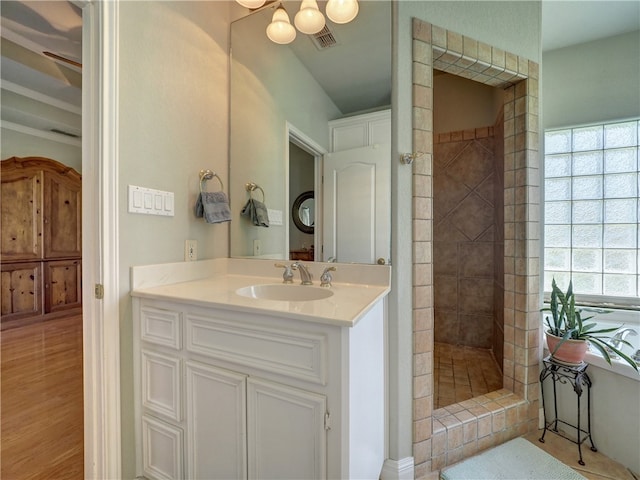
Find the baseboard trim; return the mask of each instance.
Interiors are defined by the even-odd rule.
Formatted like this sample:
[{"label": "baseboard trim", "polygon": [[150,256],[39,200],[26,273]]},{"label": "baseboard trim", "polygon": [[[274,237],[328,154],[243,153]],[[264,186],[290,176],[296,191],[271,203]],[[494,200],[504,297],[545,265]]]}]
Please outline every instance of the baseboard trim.
[{"label": "baseboard trim", "polygon": [[414,480],[414,457],[406,457],[399,460],[386,459],[383,466],[380,478],[382,480]]}]

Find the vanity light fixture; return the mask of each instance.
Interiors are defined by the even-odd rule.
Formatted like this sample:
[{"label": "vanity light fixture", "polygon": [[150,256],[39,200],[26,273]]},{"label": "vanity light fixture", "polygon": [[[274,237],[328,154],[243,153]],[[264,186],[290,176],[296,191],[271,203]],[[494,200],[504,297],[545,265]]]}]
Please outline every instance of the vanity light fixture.
[{"label": "vanity light fixture", "polygon": [[272,18],[272,22],[267,26],[266,33],[269,39],[275,43],[282,44],[287,44],[292,42],[296,36],[296,30],[291,24],[286,11],[281,4],[275,11]]},{"label": "vanity light fixture", "polygon": [[[325,27],[326,21],[324,16],[320,11],[316,0],[302,0],[299,12],[294,17],[295,29],[291,24],[288,14],[282,5],[282,1],[274,0],[235,0],[241,5],[252,10],[260,9],[265,3],[273,9],[273,4],[278,6],[273,15],[272,21],[267,27],[266,31],[269,39],[278,44],[289,44],[296,38],[296,29],[302,33],[312,35],[319,33]],[[333,22],[337,24],[345,24],[351,22],[357,15],[359,11],[358,0],[328,0],[326,7],[326,15]]]},{"label": "vanity light fixture", "polygon": [[266,0],[237,0],[238,3],[242,6],[251,9],[256,9],[261,7],[265,4]]},{"label": "vanity light fixture", "polygon": [[357,0],[329,0],[326,7],[326,13],[330,20],[335,23],[340,24],[350,23],[357,15],[359,10],[359,6]]},{"label": "vanity light fixture", "polygon": [[319,32],[325,27],[325,18],[318,8],[316,0],[302,0],[301,6],[299,12],[295,15],[294,22],[296,27],[301,33],[308,34],[314,34]]}]

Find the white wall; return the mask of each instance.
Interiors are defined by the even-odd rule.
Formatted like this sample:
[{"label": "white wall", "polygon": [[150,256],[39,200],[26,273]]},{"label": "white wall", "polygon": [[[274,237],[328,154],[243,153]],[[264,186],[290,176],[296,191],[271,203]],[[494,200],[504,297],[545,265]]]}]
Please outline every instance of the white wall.
[{"label": "white wall", "polygon": [[[545,129],[640,117],[640,31],[547,52],[543,56],[543,124]],[[610,372],[590,365],[589,370],[593,383],[593,405],[592,416],[594,440],[599,451],[637,472],[640,472],[640,457],[637,452],[640,441],[640,382]],[[575,408],[575,399],[568,395],[562,399],[562,409]]]},{"label": "white wall", "polygon": [[640,31],[630,33],[547,52],[543,56],[543,80],[542,84],[543,100],[543,125],[545,129],[586,124],[611,120],[621,120],[640,116]]},{"label": "white wall", "polygon": [[[120,5],[119,112],[119,221],[120,289],[122,449],[123,478],[134,478],[134,460],[132,356],[132,326],[129,275],[129,267],[136,265],[183,261],[184,239],[197,239],[199,258],[227,257],[229,250],[227,224],[209,225],[194,216],[193,207],[198,189],[198,171],[203,168],[211,168],[225,180],[228,175],[228,33],[230,3],[224,2],[151,2],[123,1]],[[175,193],[175,217],[160,217],[127,213],[127,188],[129,184],[171,191]]]},{"label": "white wall", "polygon": [[2,128],[0,134],[2,140],[1,147],[1,157],[4,159],[15,156],[22,157],[38,156],[53,159],[63,164],[71,167],[80,173],[82,172],[82,154],[81,147],[43,138],[11,129]]}]

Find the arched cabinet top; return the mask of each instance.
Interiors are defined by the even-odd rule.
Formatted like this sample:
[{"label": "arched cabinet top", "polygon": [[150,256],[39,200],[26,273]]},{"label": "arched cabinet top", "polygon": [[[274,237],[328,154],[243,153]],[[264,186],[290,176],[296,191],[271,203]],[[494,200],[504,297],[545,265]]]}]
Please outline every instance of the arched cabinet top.
[{"label": "arched cabinet top", "polygon": [[11,157],[0,162],[0,167],[4,175],[14,172],[39,170],[57,173],[64,176],[81,181],[81,174],[71,167],[63,164],[56,160],[44,157]]}]

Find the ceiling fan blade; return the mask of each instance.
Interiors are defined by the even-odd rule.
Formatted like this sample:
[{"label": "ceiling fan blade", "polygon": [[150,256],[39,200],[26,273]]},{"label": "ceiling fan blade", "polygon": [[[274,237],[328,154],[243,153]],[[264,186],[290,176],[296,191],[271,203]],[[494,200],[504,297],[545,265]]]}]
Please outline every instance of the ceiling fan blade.
[{"label": "ceiling fan blade", "polygon": [[45,51],[42,53],[46,56],[62,62],[64,62],[79,68],[82,68],[82,64],[73,60],[64,57],[51,52]]}]

